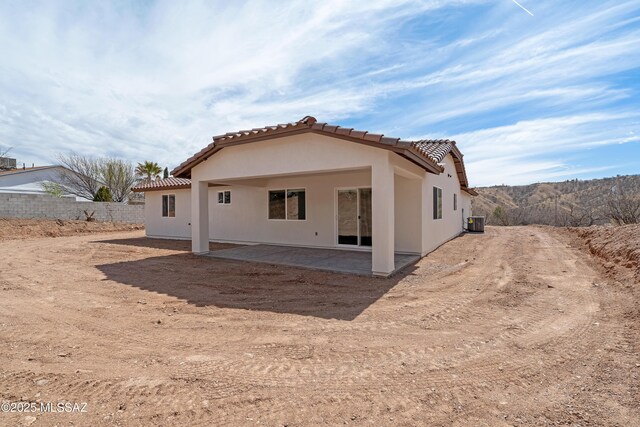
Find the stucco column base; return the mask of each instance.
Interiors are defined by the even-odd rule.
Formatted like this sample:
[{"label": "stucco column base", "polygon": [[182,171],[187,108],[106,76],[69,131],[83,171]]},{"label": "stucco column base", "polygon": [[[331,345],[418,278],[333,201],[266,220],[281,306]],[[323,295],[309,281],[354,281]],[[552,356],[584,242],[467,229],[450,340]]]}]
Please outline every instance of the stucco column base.
[{"label": "stucco column base", "polygon": [[372,275],[388,277],[395,269],[394,255],[395,249],[395,223],[394,212],[395,204],[394,200],[395,196],[394,192],[394,170],[392,165],[388,161],[372,165],[371,179],[372,187]]},{"label": "stucco column base", "polygon": [[195,254],[205,254],[209,252],[209,229],[208,206],[208,183],[201,181],[192,181],[191,187],[192,217],[192,252]]}]

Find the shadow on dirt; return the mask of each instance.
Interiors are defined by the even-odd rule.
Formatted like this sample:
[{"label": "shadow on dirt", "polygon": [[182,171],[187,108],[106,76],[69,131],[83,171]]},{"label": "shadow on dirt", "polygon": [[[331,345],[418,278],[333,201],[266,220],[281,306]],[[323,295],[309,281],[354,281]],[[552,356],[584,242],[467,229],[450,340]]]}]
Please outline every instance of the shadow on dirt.
[{"label": "shadow on dirt", "polygon": [[[158,239],[143,237],[135,237],[137,238],[115,239],[104,240],[102,239],[95,241],[98,243],[116,244],[121,245],[171,250],[189,252],[191,251],[191,240],[182,240]],[[239,246],[239,245],[219,243],[210,243],[210,250],[217,250],[231,248]]]},{"label": "shadow on dirt", "polygon": [[[107,280],[178,298],[200,307],[212,306],[226,308],[266,311],[311,316],[326,319],[353,320],[392,288],[401,280],[415,271],[416,265],[412,264],[387,279],[311,270],[300,268],[218,259],[190,254],[190,242],[158,239],[134,238],[96,241],[97,244],[119,244],[185,252],[136,260],[100,265],[96,267],[105,274]],[[232,246],[212,244],[211,250]]]}]

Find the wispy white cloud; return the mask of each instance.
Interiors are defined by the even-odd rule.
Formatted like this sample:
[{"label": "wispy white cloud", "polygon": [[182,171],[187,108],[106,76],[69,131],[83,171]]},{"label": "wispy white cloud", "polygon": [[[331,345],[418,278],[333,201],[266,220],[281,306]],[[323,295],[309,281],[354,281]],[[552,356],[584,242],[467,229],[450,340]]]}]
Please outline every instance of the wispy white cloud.
[{"label": "wispy white cloud", "polygon": [[[135,10],[133,6],[110,7],[78,4],[73,7],[60,7],[48,2],[41,8],[5,7],[7,13],[0,13],[1,64],[0,88],[6,96],[0,103],[11,114],[0,119],[0,134],[5,143],[16,145],[16,153],[42,160],[56,151],[78,149],[99,153],[107,151],[133,158],[154,158],[170,164],[207,143],[211,135],[241,126],[294,119],[309,112],[331,118],[342,117],[361,111],[371,96],[356,88],[330,84],[334,77],[344,79],[345,70],[374,54],[383,42],[384,28],[427,10],[442,7],[440,1],[415,2],[381,1],[354,2],[326,1],[310,7],[306,2],[294,4],[254,2],[245,4],[225,2],[212,7],[206,2],[160,2],[145,10]],[[359,70],[366,74],[378,71],[365,65]]]},{"label": "wispy white cloud", "polygon": [[[615,75],[640,68],[638,15],[640,7],[635,1],[566,3],[536,2],[535,17],[528,16],[509,1],[381,0],[346,2],[336,0],[313,3],[160,1],[143,4],[79,3],[0,4],[0,145],[13,145],[14,153],[28,162],[50,162],[58,151],[79,150],[98,155],[117,155],[136,161],[152,159],[172,167],[208,143],[211,136],[226,131],[288,121],[313,113],[320,119],[402,137],[455,136],[464,148],[473,184],[519,182],[600,170],[601,165],[571,166],[568,161],[549,160],[557,145],[568,147],[568,156],[588,147],[634,140],[626,132],[639,132],[631,100],[638,93],[638,85],[616,80]],[[485,157],[497,140],[506,150]]]},{"label": "wispy white cloud", "polygon": [[503,183],[518,184],[573,177],[595,172],[611,171],[628,160],[623,158],[616,164],[604,164],[595,162],[596,166],[585,166],[579,162],[591,150],[600,146],[640,142],[640,112],[619,114],[598,113],[523,121],[515,124],[484,129],[454,135],[453,138],[460,142],[461,149],[465,154],[468,172],[474,179],[476,185],[490,185]]}]

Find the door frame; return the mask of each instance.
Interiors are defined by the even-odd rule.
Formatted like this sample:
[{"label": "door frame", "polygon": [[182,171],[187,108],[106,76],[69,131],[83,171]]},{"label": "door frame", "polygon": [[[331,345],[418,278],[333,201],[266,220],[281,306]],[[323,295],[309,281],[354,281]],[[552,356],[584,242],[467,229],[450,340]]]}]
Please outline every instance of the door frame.
[{"label": "door frame", "polygon": [[[359,250],[368,252],[372,250],[372,246],[362,246],[360,243],[360,224],[358,218],[357,229],[357,234],[358,244],[356,245],[342,244],[338,243],[339,236],[338,234],[339,230],[338,203],[338,192],[342,190],[351,190],[370,189],[373,191],[371,185],[363,185],[357,186],[334,187],[334,246],[341,248],[349,248],[353,250]],[[357,194],[357,202],[356,211],[359,215],[360,209],[360,192],[356,190]]]}]

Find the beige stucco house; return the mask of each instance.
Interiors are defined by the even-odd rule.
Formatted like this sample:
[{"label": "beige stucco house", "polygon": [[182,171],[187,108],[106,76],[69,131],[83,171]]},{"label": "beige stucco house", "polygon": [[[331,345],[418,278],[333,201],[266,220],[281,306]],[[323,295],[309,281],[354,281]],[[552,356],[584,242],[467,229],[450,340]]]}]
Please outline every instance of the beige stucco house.
[{"label": "beige stucco house", "polygon": [[317,122],[315,118],[307,116],[298,122],[230,133],[214,137],[213,142],[172,171],[173,177],[137,187],[135,191],[145,191],[146,234],[150,237],[180,239],[192,239],[192,251],[199,254],[208,252],[210,241],[252,244],[256,243],[370,251],[372,258],[372,274],[386,276],[394,271],[394,253],[408,253],[423,256],[463,231],[466,218],[471,215],[471,196],[476,194],[469,188],[462,157],[454,141],[444,140],[408,141]]}]

